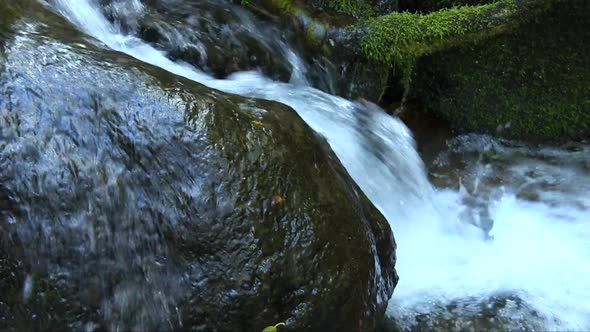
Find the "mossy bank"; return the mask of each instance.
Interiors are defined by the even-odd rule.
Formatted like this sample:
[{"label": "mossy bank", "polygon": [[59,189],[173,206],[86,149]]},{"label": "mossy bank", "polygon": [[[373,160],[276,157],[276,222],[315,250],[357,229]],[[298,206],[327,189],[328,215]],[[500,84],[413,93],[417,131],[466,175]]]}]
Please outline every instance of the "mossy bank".
[{"label": "mossy bank", "polygon": [[[396,1],[330,0],[293,1],[289,0],[260,0],[252,2],[270,11],[280,8],[281,15],[295,17],[301,24],[309,49],[335,63],[337,89],[331,92],[350,98],[363,98],[386,105],[392,102],[420,101],[431,113],[446,120],[457,132],[477,132],[535,142],[559,142],[571,139],[587,139],[590,135],[590,54],[586,40],[590,40],[590,30],[586,27],[590,18],[590,2],[583,0],[435,0],[425,1],[403,0]],[[387,9],[380,9],[385,2]],[[320,84],[315,86],[327,90]]]},{"label": "mossy bank", "polygon": [[504,137],[531,141],[558,142],[571,139],[584,139],[590,135],[590,54],[588,45],[585,41],[590,39],[590,32],[587,26],[590,16],[589,3],[582,0],[565,1],[561,0],[501,0],[497,1],[474,1],[474,5],[457,6],[424,13],[418,12],[398,12],[369,20],[362,45],[365,55],[376,64],[390,63],[398,73],[399,81],[394,83],[402,86],[404,100],[411,99],[423,102],[427,109],[447,120],[454,129],[463,132],[484,132]]},{"label": "mossy bank", "polygon": [[558,142],[572,139],[576,140],[587,139],[590,135],[590,47],[587,42],[590,38],[588,23],[590,19],[590,2],[582,0],[568,1],[553,1],[549,8],[525,23],[515,28],[487,38],[472,41],[422,57],[416,64],[408,97],[421,100],[429,110],[443,116],[456,130],[490,133],[498,136],[529,141]]}]

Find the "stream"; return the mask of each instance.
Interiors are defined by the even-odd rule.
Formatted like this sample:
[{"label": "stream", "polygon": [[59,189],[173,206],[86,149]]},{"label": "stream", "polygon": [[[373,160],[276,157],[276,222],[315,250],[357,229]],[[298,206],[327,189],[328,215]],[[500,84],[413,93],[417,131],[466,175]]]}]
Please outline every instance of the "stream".
[{"label": "stream", "polygon": [[[119,1],[121,6],[110,10],[116,13],[114,22],[108,19],[97,0],[49,0],[45,2],[103,47],[127,54],[137,59],[221,91],[280,102],[293,108],[312,129],[324,136],[351,176],[390,223],[398,245],[396,266],[400,280],[389,303],[387,315],[395,319],[402,329],[451,329],[590,330],[590,215],[590,146],[572,144],[562,147],[529,146],[478,135],[454,137],[432,163],[425,165],[417,151],[411,131],[398,119],[388,115],[377,106],[366,102],[353,102],[315,89],[308,83],[304,61],[282,40],[275,42],[285,48],[280,51],[291,68],[291,80],[287,82],[274,81],[258,71],[239,72],[220,79],[179,60],[173,61],[165,51],[146,42],[124,27],[143,14],[145,6],[138,0]],[[245,15],[249,23],[242,26],[254,35],[265,33],[257,29],[256,18]]]}]

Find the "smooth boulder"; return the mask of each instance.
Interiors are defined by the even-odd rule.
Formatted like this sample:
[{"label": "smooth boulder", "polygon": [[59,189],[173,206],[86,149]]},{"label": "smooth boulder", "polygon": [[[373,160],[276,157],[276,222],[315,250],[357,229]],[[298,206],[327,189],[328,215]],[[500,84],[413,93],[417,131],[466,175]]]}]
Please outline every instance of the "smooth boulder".
[{"label": "smooth boulder", "polygon": [[0,330],[148,330],[257,331],[284,320],[289,331],[370,331],[379,323],[397,280],[395,269],[395,243],[388,223],[357,187],[322,138],[313,132],[292,109],[274,102],[245,98],[216,91],[97,45],[36,1],[0,1],[0,14],[6,16],[0,23],[0,260]]}]

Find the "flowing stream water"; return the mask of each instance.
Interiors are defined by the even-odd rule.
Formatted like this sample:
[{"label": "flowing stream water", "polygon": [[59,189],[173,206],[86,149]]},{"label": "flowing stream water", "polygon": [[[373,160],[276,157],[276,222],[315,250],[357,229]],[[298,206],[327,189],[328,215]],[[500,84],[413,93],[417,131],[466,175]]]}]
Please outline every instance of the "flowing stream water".
[{"label": "flowing stream water", "polygon": [[[527,329],[588,330],[590,325],[590,199],[585,195],[590,189],[590,149],[582,145],[571,148],[529,148],[478,136],[464,136],[453,140],[448,151],[442,154],[433,167],[435,175],[459,178],[460,189],[436,189],[429,181],[426,167],[417,152],[411,133],[399,119],[389,116],[375,105],[354,102],[322,92],[309,86],[305,78],[305,65],[287,45],[284,51],[292,66],[292,80],[288,83],[273,81],[256,72],[237,73],[223,80],[214,78],[187,64],[170,60],[165,51],[157,49],[109,21],[95,0],[52,0],[47,3],[83,31],[107,47],[216,89],[246,96],[275,100],[290,106],[315,130],[325,137],[352,177],[390,222],[397,242],[399,283],[389,304],[388,314],[406,328],[416,327],[426,317],[448,322],[447,328],[468,328],[479,319],[503,322],[504,328]],[[129,0],[117,19],[142,14],[143,6],[139,0]],[[458,171],[447,171],[454,158],[464,158]],[[491,151],[495,151],[491,158],[481,158]]]}]

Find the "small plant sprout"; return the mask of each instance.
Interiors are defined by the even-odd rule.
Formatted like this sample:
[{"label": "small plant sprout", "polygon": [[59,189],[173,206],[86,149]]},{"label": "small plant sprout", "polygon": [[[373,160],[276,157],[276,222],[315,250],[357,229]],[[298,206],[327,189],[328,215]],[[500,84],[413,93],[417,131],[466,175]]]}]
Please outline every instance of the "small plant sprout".
[{"label": "small plant sprout", "polygon": [[283,322],[280,322],[273,326],[268,326],[263,329],[262,332],[277,332],[279,326],[283,326],[287,325]]}]

